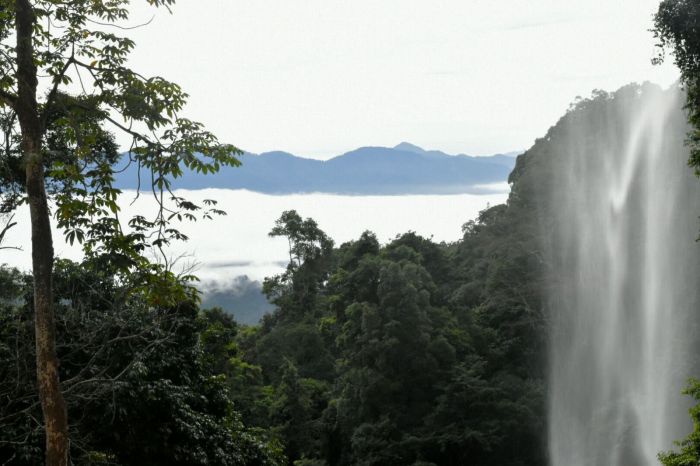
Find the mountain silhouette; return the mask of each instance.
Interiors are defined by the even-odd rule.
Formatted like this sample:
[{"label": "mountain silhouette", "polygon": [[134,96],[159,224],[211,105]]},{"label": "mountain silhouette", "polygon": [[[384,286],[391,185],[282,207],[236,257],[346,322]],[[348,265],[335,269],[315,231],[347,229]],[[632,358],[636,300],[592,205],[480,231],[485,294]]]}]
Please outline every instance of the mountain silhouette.
[{"label": "mountain silhouette", "polygon": [[[242,165],[238,167],[223,167],[218,173],[205,176],[188,171],[173,183],[173,189],[198,189],[211,188],[242,189],[271,194],[311,193],[315,192],[357,195],[443,194],[492,192],[487,185],[506,181],[515,163],[515,153],[478,157],[463,155],[450,155],[440,151],[426,150],[409,143],[404,142],[394,147],[363,147],[324,161],[301,157],[285,152],[278,151],[259,154],[245,153],[240,158]],[[133,164],[117,175],[116,186],[122,189],[135,189],[137,185],[136,168]]]}]

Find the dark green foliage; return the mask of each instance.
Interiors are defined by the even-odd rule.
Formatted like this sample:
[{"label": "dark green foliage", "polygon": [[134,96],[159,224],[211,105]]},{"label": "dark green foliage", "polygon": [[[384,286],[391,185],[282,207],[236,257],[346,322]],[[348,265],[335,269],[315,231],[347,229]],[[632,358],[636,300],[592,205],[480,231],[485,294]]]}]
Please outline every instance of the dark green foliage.
[{"label": "dark green foliage", "polygon": [[421,426],[424,417],[429,413],[440,384],[445,378],[443,373],[454,358],[454,350],[441,335],[433,336],[436,331],[431,318],[430,291],[434,286],[427,272],[420,266],[405,259],[398,263],[371,258],[376,261],[378,286],[372,301],[352,304],[346,308],[342,329],[337,339],[344,365],[340,383],[342,390],[338,393],[337,404],[338,427],[350,437],[348,457],[362,458],[370,464],[403,464],[416,453],[409,450],[404,438]]},{"label": "dark green foliage", "polygon": [[[478,220],[465,225],[464,239],[455,245],[437,244],[410,232],[382,247],[372,233],[366,232],[359,239],[334,248],[313,220],[303,220],[294,212],[285,212],[271,234],[286,236],[290,243],[290,265],[285,273],[266,282],[266,288],[278,309],[258,326],[236,337],[242,360],[257,374],[255,383],[246,387],[233,381],[248,405],[256,407],[245,420],[279,433],[291,465],[537,465],[546,463],[544,449],[544,321],[538,292],[542,273],[537,246],[537,223],[527,191],[516,186],[508,204],[484,211]],[[268,416],[260,416],[264,404],[269,406]]]},{"label": "dark green foliage", "polygon": [[321,230],[313,219],[303,219],[294,211],[287,211],[282,214],[269,234],[272,237],[284,237],[288,240],[289,248],[289,262],[285,273],[266,279],[263,285],[263,292],[273,304],[277,305],[279,310],[277,316],[283,319],[300,317],[293,312],[301,310],[312,308],[318,292],[328,273],[328,263],[333,246],[333,241]]},{"label": "dark green foliage", "polygon": [[[169,308],[154,308],[132,293],[128,293],[110,277],[86,263],[80,265],[59,260],[55,271],[58,321],[58,352],[62,362],[62,384],[71,417],[72,455],[73,464],[172,465],[273,465],[281,463],[281,453],[263,432],[246,428],[234,408],[226,381],[224,362],[236,332],[236,325],[223,312],[211,311],[200,317],[196,306],[187,302]],[[0,453],[0,463],[21,465],[40,464],[43,456],[43,433],[34,386],[34,365],[29,280],[18,272],[0,268]]]},{"label": "dark green foliage", "polygon": [[660,53],[654,61],[656,63],[662,62],[667,51],[673,54],[675,63],[681,71],[681,80],[687,92],[686,108],[688,112],[688,120],[691,125],[692,129],[688,136],[688,140],[691,151],[689,165],[695,169],[695,173],[700,177],[700,3],[694,0],[663,0],[654,18],[654,35],[657,40]]},{"label": "dark green foliage", "polygon": [[694,466],[700,463],[700,382],[696,379],[691,379],[688,386],[683,393],[690,396],[698,403],[690,409],[690,415],[693,422],[693,431],[685,439],[675,444],[681,451],[674,451],[664,452],[659,454],[659,459],[664,466]]}]

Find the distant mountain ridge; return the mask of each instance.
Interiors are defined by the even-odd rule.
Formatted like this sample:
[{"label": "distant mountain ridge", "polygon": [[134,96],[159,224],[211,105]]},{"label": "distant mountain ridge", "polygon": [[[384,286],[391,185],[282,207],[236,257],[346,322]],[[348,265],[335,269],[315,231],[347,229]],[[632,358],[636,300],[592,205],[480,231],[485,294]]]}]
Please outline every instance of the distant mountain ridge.
[{"label": "distant mountain ridge", "polygon": [[[487,185],[505,182],[514,166],[516,153],[479,157],[464,155],[450,155],[440,151],[426,150],[412,144],[404,142],[394,147],[363,147],[325,161],[300,157],[286,152],[278,151],[257,154],[245,153],[240,158],[242,163],[240,167],[223,167],[219,173],[206,176],[188,172],[174,182],[174,188],[189,189],[221,188],[230,189],[243,189],[270,194],[284,194],[317,192],[356,195],[372,195],[484,193],[492,192]],[[122,189],[136,189],[136,167],[130,167],[117,176],[116,186]]]}]

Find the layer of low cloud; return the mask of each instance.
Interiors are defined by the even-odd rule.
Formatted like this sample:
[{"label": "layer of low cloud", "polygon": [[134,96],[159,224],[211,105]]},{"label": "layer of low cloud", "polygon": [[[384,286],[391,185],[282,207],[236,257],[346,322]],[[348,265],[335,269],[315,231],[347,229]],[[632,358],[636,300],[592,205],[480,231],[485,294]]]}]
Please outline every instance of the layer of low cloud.
[{"label": "layer of low cloud", "polygon": [[[287,264],[288,246],[286,239],[269,237],[268,233],[282,212],[293,209],[305,217],[312,217],[338,244],[358,238],[364,230],[370,230],[376,233],[380,241],[387,242],[397,235],[411,230],[437,241],[454,241],[460,238],[462,224],[476,217],[481,209],[505,201],[506,193],[502,192],[480,195],[345,196],[326,194],[275,196],[240,190],[207,189],[196,191],[177,191],[178,194],[200,203],[204,199],[216,199],[228,215],[211,220],[180,224],[181,230],[191,238],[187,243],[176,243],[168,253],[173,257],[179,257],[183,267],[195,267],[195,273],[204,281],[228,282],[238,276],[246,275],[255,281],[281,272]],[[5,244],[24,247],[22,251],[0,250],[0,261],[27,271],[30,267],[29,232],[28,211],[22,207],[15,218],[19,224],[8,233]],[[142,196],[132,205],[134,193],[126,192],[119,201],[124,210],[120,217],[125,218],[135,214],[150,215],[154,213],[155,205],[149,196]],[[60,232],[54,230],[56,256],[77,260],[81,257],[80,248],[66,244]]]}]

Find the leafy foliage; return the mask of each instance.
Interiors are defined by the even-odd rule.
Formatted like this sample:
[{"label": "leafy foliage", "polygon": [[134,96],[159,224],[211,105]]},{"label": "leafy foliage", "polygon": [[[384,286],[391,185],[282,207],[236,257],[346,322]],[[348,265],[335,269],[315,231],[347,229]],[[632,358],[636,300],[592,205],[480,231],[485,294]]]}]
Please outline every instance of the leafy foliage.
[{"label": "leafy foliage", "polygon": [[658,63],[663,62],[666,52],[673,53],[675,63],[681,71],[681,80],[685,87],[687,92],[686,108],[688,112],[688,120],[692,127],[688,137],[688,142],[691,150],[689,165],[695,169],[695,173],[700,177],[700,29],[700,4],[692,0],[663,0],[654,18],[654,26],[653,33],[658,42],[659,53],[653,62]]},{"label": "leafy foliage", "polygon": [[[177,222],[224,214],[212,199],[199,206],[170,191],[172,180],[181,176],[185,168],[201,174],[216,172],[221,166],[237,166],[241,151],[231,145],[221,143],[199,123],[180,115],[188,95],[177,85],[158,76],[147,77],[127,67],[129,56],[135,45],[131,39],[118,33],[129,20],[129,0],[61,2],[42,0],[31,4],[33,23],[32,45],[38,85],[49,90],[38,101],[39,138],[42,144],[41,162],[45,169],[47,192],[56,204],[55,217],[68,242],[82,244],[87,257],[100,257],[104,267],[127,276],[135,272],[144,282],[154,300],[165,300],[173,293],[182,297],[174,287],[182,282],[163,279],[172,266],[164,249],[169,242],[188,239],[177,227]],[[0,14],[0,69],[2,73],[0,80],[0,134],[0,181],[3,212],[9,212],[26,200],[24,166],[19,125],[22,115],[18,112],[19,78],[14,71],[21,55],[13,35],[15,8],[3,7]],[[115,174],[124,170],[129,165],[137,165],[139,195],[152,196],[158,206],[151,217],[122,218],[117,200],[122,193],[114,187]],[[122,154],[115,142],[115,133],[123,133],[132,140],[128,151]],[[148,0],[152,6],[171,8],[173,0]],[[148,260],[154,252],[161,258],[158,264]]]},{"label": "leafy foliage", "polygon": [[[659,454],[659,459],[664,466],[692,466],[700,463],[700,404],[697,404],[690,409],[690,415],[693,422],[693,431],[682,441],[676,442],[676,446],[681,450],[665,452]],[[700,402],[700,382],[696,379],[691,379],[688,386],[683,393],[692,397],[696,402]]]},{"label": "leafy foliage", "polygon": [[[255,384],[246,386],[231,376],[229,383],[251,407],[245,420],[279,433],[291,465],[325,465],[491,464],[498,465],[545,464],[543,382],[544,323],[538,289],[541,269],[534,233],[537,229],[527,194],[515,188],[508,205],[485,210],[477,221],[466,224],[463,241],[455,244],[438,244],[409,232],[382,246],[371,232],[366,232],[358,239],[335,248],[315,222],[292,211],[284,212],[270,234],[288,237],[291,261],[285,273],[266,281],[266,289],[277,310],[257,327],[248,329],[236,339],[238,355],[255,375]],[[266,416],[260,406],[270,406]]]},{"label": "leafy foliage", "polygon": [[[235,333],[235,326],[228,326],[229,332],[221,334],[227,319],[214,311],[200,315],[191,301],[167,308],[153,308],[140,297],[128,292],[110,276],[95,268],[93,263],[76,264],[59,260],[56,270],[57,305],[60,317],[58,325],[58,352],[62,362],[62,387],[71,417],[72,457],[74,464],[229,465],[278,465],[283,461],[279,446],[264,431],[246,428],[233,404],[220,361]],[[16,271],[0,268],[1,293],[0,304],[0,395],[0,461],[11,464],[39,464],[43,456],[43,432],[35,389],[30,279]]]}]

